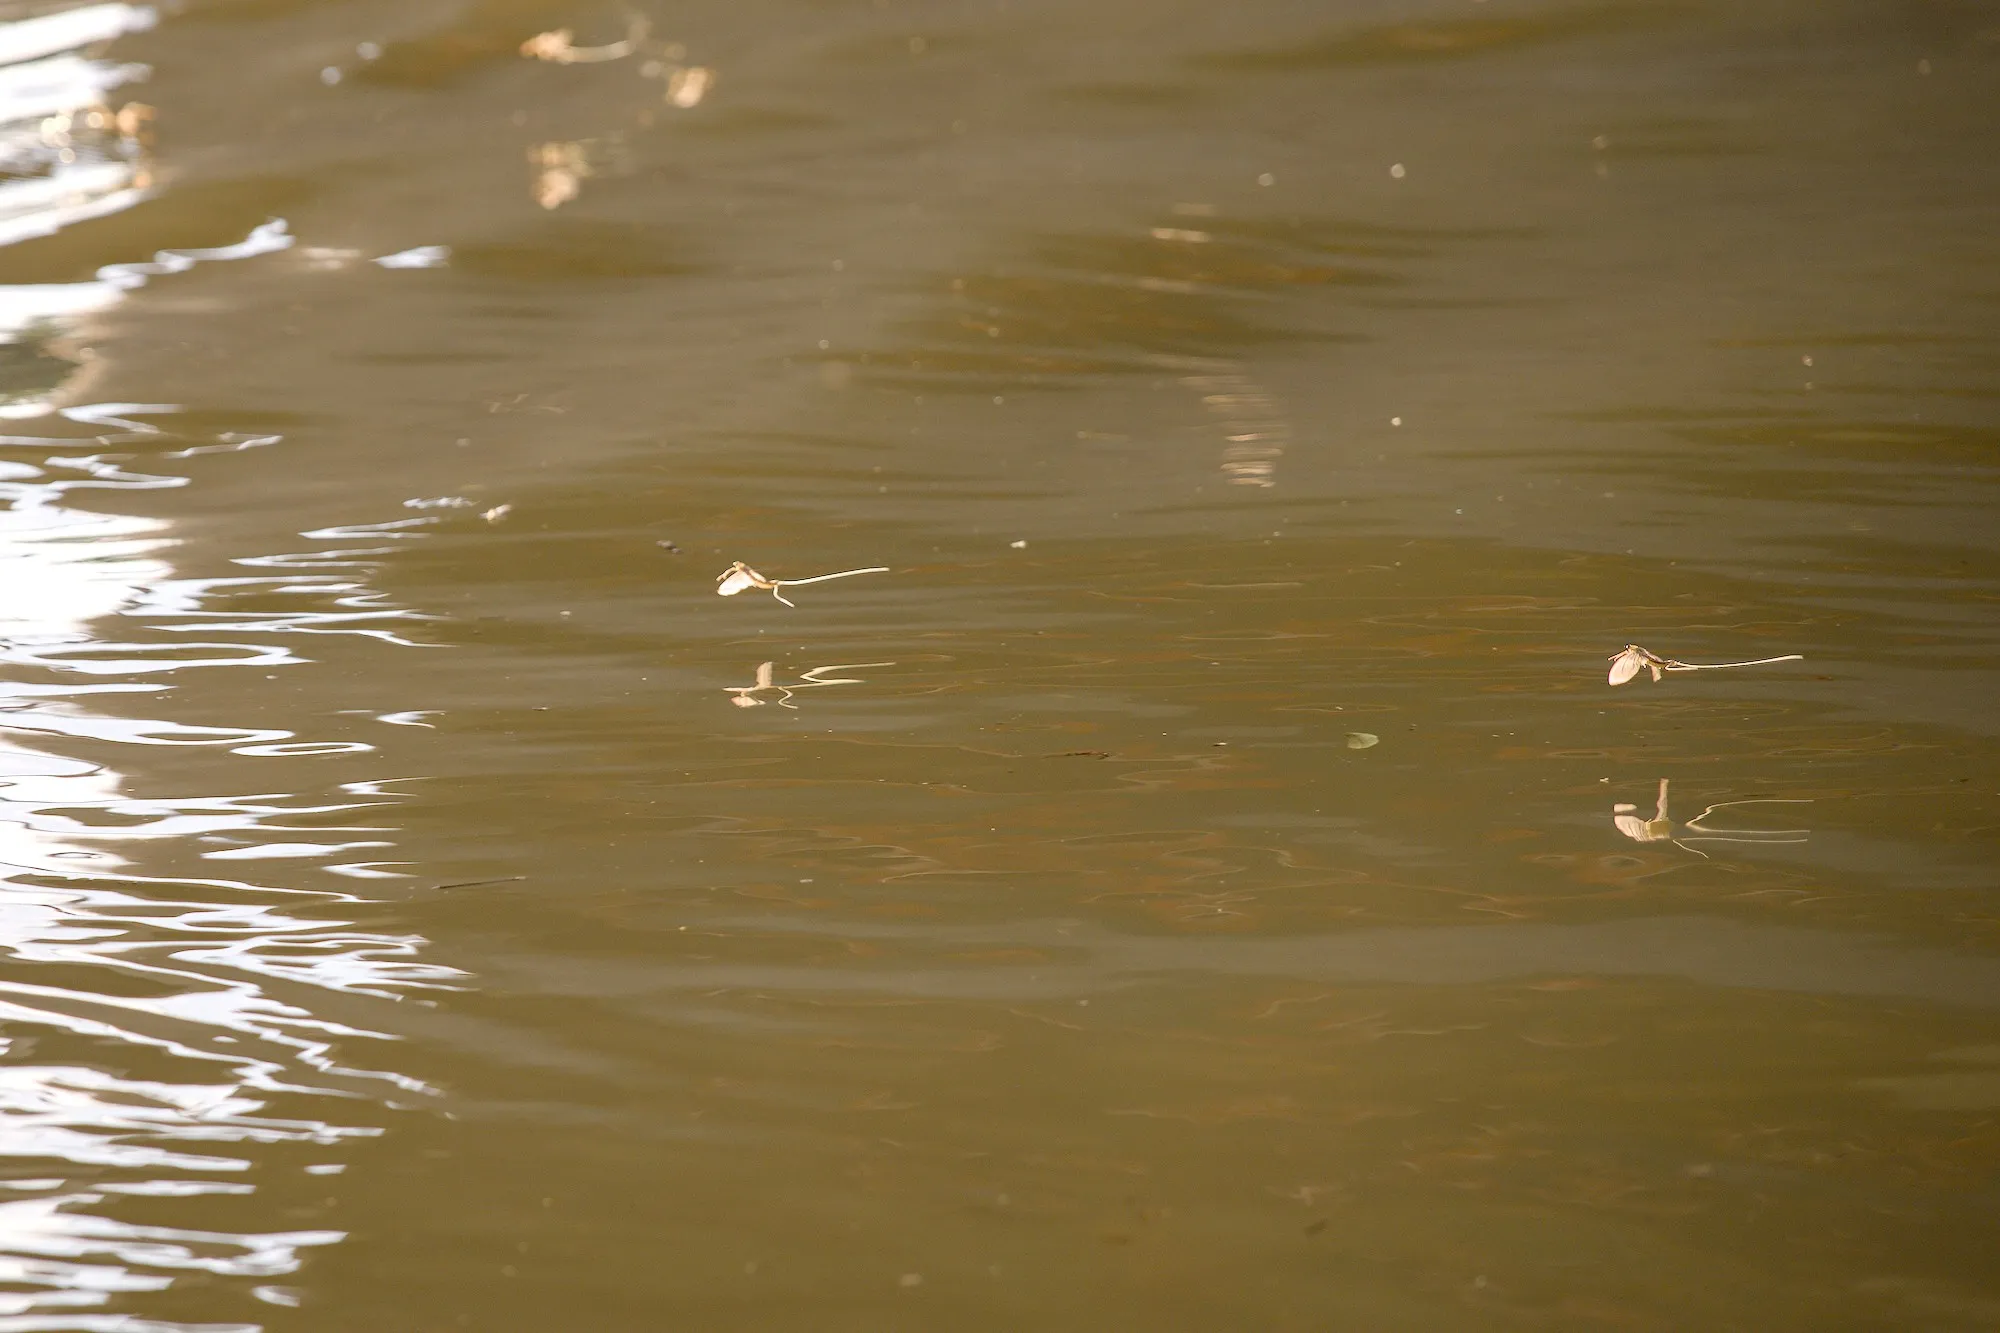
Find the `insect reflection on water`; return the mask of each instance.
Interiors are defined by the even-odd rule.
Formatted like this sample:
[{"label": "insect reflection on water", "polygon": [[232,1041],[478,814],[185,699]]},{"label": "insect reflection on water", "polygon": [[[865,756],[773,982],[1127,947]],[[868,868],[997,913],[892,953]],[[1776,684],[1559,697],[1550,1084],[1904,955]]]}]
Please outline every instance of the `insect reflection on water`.
[{"label": "insect reflection on water", "polygon": [[1669,814],[1669,779],[1661,778],[1655,810],[1652,819],[1642,819],[1633,804],[1621,803],[1614,806],[1613,822],[1619,832],[1635,841],[1646,843],[1668,841],[1699,856],[1708,855],[1687,843],[1696,841],[1771,844],[1804,843],[1808,837],[1807,829],[1752,830],[1711,828],[1702,822],[1720,809],[1753,804],[1790,804],[1813,803],[1804,799],[1760,798],[1721,802],[1709,805],[1698,815],[1676,828]]},{"label": "insect reflection on water", "polygon": [[[829,677],[822,674],[829,672],[895,666],[896,662],[874,662],[854,664],[836,664],[815,668],[801,673],[796,683],[787,686],[774,683],[774,662],[766,661],[756,667],[753,684],[747,686],[725,687],[733,705],[742,708],[762,706],[774,702],[780,706],[796,710],[798,705],[790,701],[798,691],[825,686],[866,683],[858,678]],[[775,692],[778,696],[775,700],[758,697],[767,692]]]}]

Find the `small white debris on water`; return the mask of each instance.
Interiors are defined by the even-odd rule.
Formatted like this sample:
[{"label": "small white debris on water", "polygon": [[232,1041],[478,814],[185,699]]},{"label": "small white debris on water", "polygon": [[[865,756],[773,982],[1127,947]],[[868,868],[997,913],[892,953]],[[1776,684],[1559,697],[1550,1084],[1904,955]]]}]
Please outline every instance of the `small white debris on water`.
[{"label": "small white debris on water", "polygon": [[376,715],[376,720],[389,724],[435,729],[435,725],[422,720],[426,717],[440,715],[443,710],[405,710]]},{"label": "small white debris on water", "polygon": [[695,66],[676,69],[669,79],[666,101],[679,109],[691,109],[700,103],[715,83],[715,71],[706,67]]},{"label": "small white debris on water", "polygon": [[391,269],[421,269],[446,267],[451,257],[451,247],[442,245],[427,245],[413,248],[378,257],[371,261],[381,267]]},{"label": "small white debris on water", "polygon": [[1389,173],[1393,179],[1403,179],[1406,175],[1406,169],[1403,163],[1395,163],[1390,166]]},{"label": "small white debris on water", "polygon": [[346,266],[348,262],[359,257],[360,252],[352,249],[332,247],[301,247],[297,253],[309,268],[320,271],[336,270]]},{"label": "small white debris on water", "polygon": [[1013,541],[1009,544],[1012,549],[1026,549],[1028,545],[1027,541],[1025,539]]},{"label": "small white debris on water", "polygon": [[505,518],[512,511],[513,505],[504,503],[485,510],[481,515],[482,519],[489,523],[496,523]]}]

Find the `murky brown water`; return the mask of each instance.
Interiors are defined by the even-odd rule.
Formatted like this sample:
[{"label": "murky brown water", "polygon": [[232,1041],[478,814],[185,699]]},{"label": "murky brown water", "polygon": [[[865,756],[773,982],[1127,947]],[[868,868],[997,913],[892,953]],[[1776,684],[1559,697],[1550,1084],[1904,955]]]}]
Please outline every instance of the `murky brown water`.
[{"label": "murky brown water", "polygon": [[[1130,0],[609,4],[193,0],[177,8],[11,6],[0,35],[0,862],[1,1330],[744,1329],[1980,1330],[2000,1327],[2000,669],[2000,11],[1984,4],[1130,4]],[[1630,641],[1696,663],[1803,653],[1805,661],[1607,685],[1605,658]],[[722,599],[713,580],[735,559],[782,580],[881,564],[891,572]]]}]

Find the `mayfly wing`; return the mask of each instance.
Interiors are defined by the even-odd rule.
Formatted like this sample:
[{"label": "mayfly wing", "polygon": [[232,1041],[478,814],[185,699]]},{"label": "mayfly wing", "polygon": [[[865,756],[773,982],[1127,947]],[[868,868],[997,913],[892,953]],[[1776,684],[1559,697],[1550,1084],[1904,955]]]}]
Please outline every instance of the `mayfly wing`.
[{"label": "mayfly wing", "polygon": [[750,588],[769,586],[768,582],[742,562],[737,561],[718,578],[718,595],[727,597],[736,595]]}]

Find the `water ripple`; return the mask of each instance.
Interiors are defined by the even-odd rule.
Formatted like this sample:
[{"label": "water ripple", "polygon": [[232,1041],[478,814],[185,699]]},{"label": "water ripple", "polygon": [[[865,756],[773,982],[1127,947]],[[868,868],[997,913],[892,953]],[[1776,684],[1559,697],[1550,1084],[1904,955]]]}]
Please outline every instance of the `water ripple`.
[{"label": "water ripple", "polygon": [[[416,643],[399,630],[427,616],[396,604],[368,581],[380,549],[242,556],[229,574],[175,568],[181,541],[167,521],[77,509],[93,497],[189,486],[180,461],[284,445],[278,435],[175,431],[175,404],[100,401],[50,410],[54,397],[75,392],[84,372],[59,350],[74,321],[153,281],[206,263],[248,260],[292,244],[286,224],[273,219],[232,245],[158,252],[67,286],[0,286],[0,358],[13,370],[0,412],[44,432],[0,436],[0,948],[0,1185],[0,1273],[0,1330],[256,1330],[258,1306],[299,1304],[296,1293],[272,1284],[344,1233],[319,1227],[235,1228],[250,1215],[221,1211],[273,1170],[268,1151],[287,1144],[310,1154],[305,1171],[341,1170],[340,1145],[382,1134],[386,1110],[433,1089],[374,1057],[392,1037],[392,1006],[463,980],[457,970],[427,961],[423,937],[357,925],[367,900],[320,886],[322,874],[393,877],[393,808],[408,799],[383,780],[331,783],[311,776],[315,756],[367,754],[370,744],[175,712],[177,685],[222,669],[265,674],[314,660],[290,645],[338,638],[377,651]],[[48,233],[139,201],[146,189],[143,145],[121,123],[84,142],[103,92],[144,72],[87,58],[74,49],[153,22],[150,9],[100,4],[0,27],[0,242]],[[233,1280],[243,1320],[192,1325],[147,1316],[148,1300],[193,1275]],[[324,528],[311,541],[421,537],[422,519]],[[148,766],[169,753],[186,756],[170,780],[147,776]],[[126,1214],[145,1199],[174,1201],[167,1226],[156,1202],[143,1225]],[[278,759],[293,792],[268,791]]]},{"label": "water ripple", "polygon": [[[0,660],[16,678],[0,679],[0,944],[12,964],[0,988],[0,1153],[31,1197],[0,1206],[0,1328],[180,1328],[119,1315],[80,1317],[68,1312],[167,1287],[184,1271],[263,1280],[297,1270],[307,1249],[340,1240],[338,1231],[251,1232],[133,1225],[117,1216],[121,1198],[184,1197],[194,1219],[207,1195],[251,1189],[212,1178],[249,1171],[248,1145],[333,1145],[383,1132],[367,1107],[431,1092],[421,1081],[352,1054],[391,1035],[359,1015],[422,990],[455,985],[457,971],[425,961],[423,938],[358,928],[348,918],[364,899],[288,882],[145,872],[141,866],[175,861],[355,870],[353,857],[395,847],[385,812],[405,799],[380,782],[344,783],[335,795],[143,793],[111,763],[163,746],[258,758],[367,752],[361,741],[302,738],[287,730],[109,711],[108,704],[167,701],[183,672],[305,665],[289,648],[240,636],[325,634],[407,643],[380,623],[421,617],[371,587],[353,560],[340,573],[181,577],[167,559],[177,542],[159,520],[105,517],[68,507],[82,471],[94,488],[135,489],[174,483],[100,455],[23,461],[19,436],[0,447],[8,468],[0,489]],[[130,405],[71,414],[158,435]],[[114,615],[129,628],[112,638],[96,626]],[[345,997],[338,1019],[322,1011],[333,995]],[[72,441],[28,439],[37,452]],[[346,1112],[307,1110],[330,1097]]]}]

